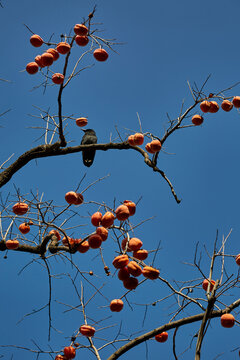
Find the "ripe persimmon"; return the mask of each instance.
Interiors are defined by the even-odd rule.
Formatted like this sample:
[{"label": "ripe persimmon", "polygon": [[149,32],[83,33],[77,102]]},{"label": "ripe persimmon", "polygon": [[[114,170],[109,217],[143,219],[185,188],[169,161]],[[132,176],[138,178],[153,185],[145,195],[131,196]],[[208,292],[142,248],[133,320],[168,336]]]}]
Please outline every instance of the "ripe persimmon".
[{"label": "ripe persimmon", "polygon": [[240,108],[240,96],[235,96],[232,101],[232,102],[234,106],[234,107],[239,108]]},{"label": "ripe persimmon", "polygon": [[110,310],[113,312],[119,312],[123,309],[123,305],[124,305],[122,300],[120,299],[115,299],[111,301],[110,306]]},{"label": "ripe persimmon", "polygon": [[107,51],[101,48],[98,49],[96,49],[93,53],[93,55],[96,60],[101,62],[106,61],[108,57],[108,53],[106,52]]},{"label": "ripe persimmon", "polygon": [[89,325],[82,325],[79,329],[80,333],[85,336],[90,337],[94,336],[95,332],[95,328]]},{"label": "ripe persimmon", "polygon": [[70,51],[71,47],[67,42],[61,42],[57,44],[56,51],[57,49],[58,53],[63,54],[63,55],[68,53]]},{"label": "ripe persimmon", "polygon": [[125,205],[127,206],[129,210],[130,216],[133,216],[135,214],[136,210],[136,204],[130,200],[124,200],[124,205]]},{"label": "ripe persimmon", "polygon": [[61,84],[64,82],[64,75],[60,73],[55,73],[52,75],[52,79],[53,83],[60,85]]},{"label": "ripe persimmon", "polygon": [[94,249],[96,249],[100,247],[102,243],[102,239],[100,235],[96,234],[92,234],[94,235],[91,235],[88,239],[89,246]]},{"label": "ripe persimmon", "polygon": [[37,63],[35,62],[32,62],[28,63],[26,67],[26,71],[30,74],[36,74],[38,71],[39,67]]},{"label": "ripe persimmon", "polygon": [[219,106],[217,102],[215,101],[211,101],[210,103],[210,107],[209,112],[211,113],[215,113],[219,110]]},{"label": "ripe persimmon", "polygon": [[43,40],[39,35],[35,34],[30,37],[30,43],[33,44],[31,45],[35,47],[39,47],[43,44]]},{"label": "ripe persimmon", "polygon": [[144,141],[144,135],[141,133],[135,133],[134,136],[134,141],[136,145],[142,145]]},{"label": "ripe persimmon", "polygon": [[19,241],[16,239],[12,240],[7,240],[5,244],[7,249],[15,250],[16,249],[19,247]]},{"label": "ripe persimmon", "polygon": [[83,24],[76,24],[74,27],[74,31],[76,35],[82,36],[86,36],[88,33],[88,28]]},{"label": "ripe persimmon", "polygon": [[233,315],[228,313],[227,314],[223,314],[221,317],[221,325],[224,327],[229,328],[233,327],[235,323],[235,319]]},{"label": "ripe persimmon", "polygon": [[74,347],[70,346],[66,347],[65,347],[63,351],[65,356],[67,359],[71,359],[75,358],[76,354],[76,351]]},{"label": "ripe persimmon", "polygon": [[59,58],[59,54],[57,50],[53,48],[48,48],[46,52],[52,54],[53,56],[53,61],[55,61]]},{"label": "ripe persimmon", "polygon": [[202,111],[202,112],[206,113],[210,111],[210,109],[211,105],[209,101],[205,100],[206,101],[202,101],[200,104],[200,108]]},{"label": "ripe persimmon", "polygon": [[52,54],[50,53],[45,52],[45,53],[42,54],[41,57],[42,64],[45,66],[51,66],[53,64],[53,60],[54,58]]},{"label": "ripe persimmon", "polygon": [[155,337],[155,339],[157,342],[161,342],[162,343],[167,341],[168,337],[168,333],[167,332],[163,332],[159,334],[158,333]]},{"label": "ripe persimmon", "polygon": [[88,122],[87,118],[83,117],[79,117],[81,118],[77,118],[76,121],[76,125],[80,127],[83,127],[87,125],[88,123]]},{"label": "ripe persimmon", "polygon": [[81,36],[77,35],[75,38],[75,41],[77,45],[82,46],[86,46],[88,44],[89,40],[90,39],[86,36]]},{"label": "ripe persimmon", "polygon": [[24,223],[23,223],[19,225],[19,231],[23,234],[27,234],[30,230],[30,226],[28,224]]},{"label": "ripe persimmon", "polygon": [[200,115],[197,114],[193,116],[192,119],[192,123],[196,126],[198,126],[202,124],[203,122],[203,117]]},{"label": "ripe persimmon", "polygon": [[227,100],[223,100],[222,105],[221,103],[221,107],[224,111],[229,112],[233,107],[233,103],[231,101]]},{"label": "ripe persimmon", "polygon": [[107,212],[103,215],[103,216],[101,220],[101,225],[106,228],[107,228],[113,225],[115,217],[114,214],[109,211]]},{"label": "ripe persimmon", "polygon": [[27,212],[29,208],[28,204],[27,204],[23,202],[19,202],[15,204],[14,203],[12,210],[16,215],[23,215]]},{"label": "ripe persimmon", "polygon": [[116,217],[118,220],[123,221],[127,220],[130,215],[130,213],[128,207],[125,205],[120,205],[115,211]]}]

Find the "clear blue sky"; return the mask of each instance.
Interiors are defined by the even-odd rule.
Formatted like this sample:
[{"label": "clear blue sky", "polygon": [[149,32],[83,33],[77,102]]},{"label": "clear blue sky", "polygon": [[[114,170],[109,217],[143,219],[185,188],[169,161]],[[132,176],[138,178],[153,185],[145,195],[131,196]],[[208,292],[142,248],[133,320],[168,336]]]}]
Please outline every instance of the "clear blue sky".
[{"label": "clear blue sky", "polygon": [[[187,80],[200,86],[210,73],[211,77],[206,87],[206,93],[219,91],[239,81],[239,1],[168,1],[77,1],[13,1],[1,0],[4,7],[0,9],[1,46],[2,50],[0,78],[10,80],[10,84],[0,81],[1,97],[0,114],[11,107],[11,112],[0,118],[1,132],[1,163],[14,152],[16,158],[28,149],[37,145],[41,130],[28,129],[32,126],[42,126],[41,121],[28,115],[40,115],[33,105],[57,114],[57,86],[48,87],[44,96],[41,88],[30,91],[43,80],[40,74],[30,76],[24,71],[25,67],[42,49],[33,48],[29,42],[30,34],[23,23],[47,40],[53,34],[53,39],[58,42],[62,33],[69,33],[75,24],[82,21],[97,2],[96,22],[104,24],[98,26],[103,37],[116,39],[123,44],[114,48],[118,53],[111,52],[106,63],[96,63],[90,54],[85,60],[84,65],[94,65],[72,81],[63,96],[63,113],[75,117],[88,116],[89,127],[96,129],[99,143],[109,142],[110,134],[116,138],[115,124],[125,139],[133,131],[139,131],[137,111],[141,119],[144,132],[150,131],[161,137],[167,125],[167,112],[172,119],[178,116],[184,98],[186,107],[193,103],[187,85]],[[203,254],[203,265],[205,273],[209,272],[209,262],[203,249],[204,243],[211,252],[217,228],[221,239],[233,230],[225,252],[237,255],[240,251],[238,243],[240,234],[239,147],[240,119],[239,112],[235,109],[228,113],[221,111],[215,114],[206,115],[202,126],[182,130],[172,135],[164,145],[164,149],[159,158],[159,166],[171,180],[178,195],[182,200],[181,205],[176,204],[166,184],[159,175],[147,168],[140,155],[132,151],[117,151],[97,152],[94,164],[89,170],[82,165],[81,154],[34,161],[19,171],[2,191],[3,198],[10,192],[13,200],[14,184],[25,194],[31,191],[44,193],[44,199],[52,199],[59,205],[64,205],[64,193],[75,188],[86,172],[83,188],[89,183],[110,173],[110,177],[87,192],[86,201],[94,200],[111,205],[115,197],[117,204],[126,199],[136,201],[142,197],[137,209],[135,224],[154,215],[153,220],[140,227],[136,235],[143,240],[145,249],[154,249],[161,240],[161,249],[155,263],[162,275],[170,280],[187,280],[201,276],[182,262],[193,262],[195,245],[199,241]],[[34,339],[42,348],[47,349],[47,312],[42,312],[40,316],[30,317],[15,327],[16,323],[26,313],[46,304],[48,293],[46,271],[36,264],[31,266],[20,277],[16,274],[30,260],[28,255],[20,257],[9,252],[7,261],[1,254],[1,294],[2,304],[0,312],[2,327],[1,344],[12,344],[32,346],[30,339]],[[237,328],[227,330],[220,327],[219,319],[212,321],[203,349],[203,359],[211,359],[224,351],[223,358],[236,359],[236,352],[229,351],[239,346]],[[74,313],[61,313],[65,308],[53,303],[58,314],[54,319],[54,325],[64,332],[64,336],[54,333],[51,345],[54,349],[62,348],[68,340],[64,340],[82,323],[81,313],[77,322]],[[125,312],[113,316],[112,323],[118,323],[124,317],[122,334],[142,330],[143,311],[135,305],[133,313],[126,305]],[[161,297],[168,293],[163,285],[159,283],[144,286],[129,297],[129,301],[143,304]],[[171,301],[150,309],[143,330],[147,331],[167,321],[172,310]],[[172,333],[169,333],[169,341],[165,344],[157,344],[153,341],[148,342],[149,360],[158,359],[160,350],[163,358],[172,359]],[[66,295],[73,293],[70,281],[55,280],[53,298],[66,303],[71,303]],[[189,344],[192,336],[198,329],[194,326],[181,329],[177,338],[180,353],[186,348],[180,343]],[[79,256],[78,265],[87,271],[90,265],[99,268],[103,281],[107,283],[98,260],[93,252],[85,258],[86,264]],[[69,120],[67,140],[76,145],[81,142],[82,132]],[[122,296],[122,289],[115,276],[106,287],[107,298]],[[110,314],[106,309],[103,316],[96,304],[91,304],[89,316],[100,320]],[[121,359],[128,359],[131,355],[145,360],[145,345],[137,347]],[[116,247],[109,241],[106,245],[106,256],[109,267]],[[226,259],[228,274],[236,273],[236,266],[233,259]],[[17,356],[14,350],[0,350],[6,359]],[[53,273],[67,272],[66,268],[59,269],[59,264],[52,262]],[[99,337],[111,338],[111,330],[99,333]],[[63,63],[61,58],[53,70],[61,72]],[[239,85],[229,95],[240,95]],[[32,360],[32,354],[27,352],[19,355]],[[181,358],[188,359],[192,358],[189,352]],[[108,305],[100,298],[99,306]],[[215,279],[220,276],[216,270]],[[229,344],[224,340],[232,338]]]}]

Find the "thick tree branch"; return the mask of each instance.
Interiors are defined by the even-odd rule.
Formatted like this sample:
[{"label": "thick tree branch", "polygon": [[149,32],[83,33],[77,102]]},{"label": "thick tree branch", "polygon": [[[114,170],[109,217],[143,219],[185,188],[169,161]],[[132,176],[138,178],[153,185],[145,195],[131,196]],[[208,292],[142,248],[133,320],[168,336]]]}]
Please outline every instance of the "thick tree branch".
[{"label": "thick tree branch", "polygon": [[6,184],[12,177],[16,172],[22,168],[29,162],[34,159],[47,157],[65,155],[80,152],[88,148],[105,151],[112,149],[121,150],[127,150],[131,149],[136,151],[140,153],[143,157],[146,164],[154,170],[152,171],[158,172],[162,176],[169,186],[174,197],[177,203],[180,203],[181,200],[179,200],[173,187],[170,181],[162,170],[157,167],[154,160],[150,160],[147,152],[143,149],[137,146],[130,146],[127,141],[120,143],[92,144],[90,145],[80,145],[73,147],[67,147],[61,148],[59,141],[50,145],[40,145],[26,152],[19,157],[16,161],[3,171],[0,175],[0,188]]},{"label": "thick tree branch", "polygon": [[[205,311],[204,313],[199,314],[178,320],[164,325],[157,328],[138,337],[132,340],[126,344],[121,347],[108,358],[107,360],[115,360],[128,351],[132,348],[136,346],[162,332],[192,323],[197,322],[203,319],[206,315]],[[219,317],[223,314],[231,311],[239,306],[240,306],[240,299],[239,299],[227,307],[225,309],[221,310],[212,311],[208,316],[208,318],[214,318]]]}]

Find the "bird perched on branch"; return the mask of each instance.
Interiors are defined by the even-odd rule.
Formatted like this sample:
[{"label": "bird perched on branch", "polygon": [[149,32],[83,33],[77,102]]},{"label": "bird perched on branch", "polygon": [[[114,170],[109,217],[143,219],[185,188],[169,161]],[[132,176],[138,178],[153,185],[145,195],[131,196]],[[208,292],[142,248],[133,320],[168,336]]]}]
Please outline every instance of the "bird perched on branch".
[{"label": "bird perched on branch", "polygon": [[[97,142],[97,137],[95,131],[92,129],[85,129],[87,130],[82,129],[85,133],[82,138],[81,143],[81,145],[96,144]],[[88,150],[84,150],[82,151],[83,163],[85,166],[90,167],[92,164],[94,160],[95,154],[95,150],[89,149]]]}]

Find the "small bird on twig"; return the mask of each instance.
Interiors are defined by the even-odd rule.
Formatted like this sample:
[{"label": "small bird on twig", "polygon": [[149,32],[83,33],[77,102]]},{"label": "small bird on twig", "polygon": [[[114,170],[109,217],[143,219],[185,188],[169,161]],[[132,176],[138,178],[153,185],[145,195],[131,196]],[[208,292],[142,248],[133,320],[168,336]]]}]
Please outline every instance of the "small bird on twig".
[{"label": "small bird on twig", "polygon": [[[92,129],[85,129],[87,130],[82,129],[85,133],[82,138],[81,143],[81,145],[94,144],[98,143],[97,142],[97,137],[95,131]],[[92,164],[94,160],[95,154],[95,150],[89,149],[88,150],[84,150],[82,151],[83,163],[85,166],[90,167]]]}]

